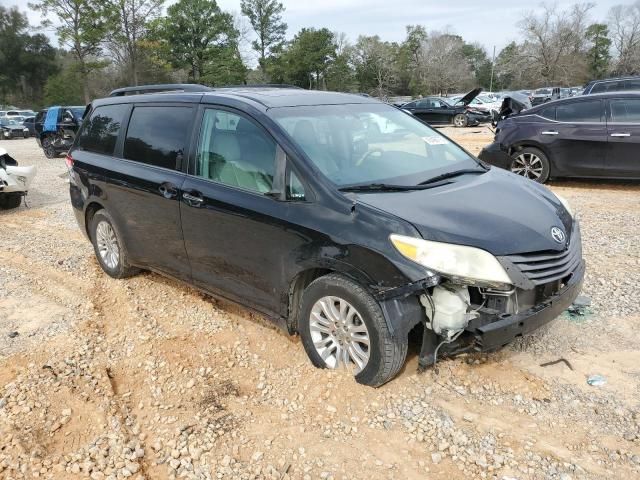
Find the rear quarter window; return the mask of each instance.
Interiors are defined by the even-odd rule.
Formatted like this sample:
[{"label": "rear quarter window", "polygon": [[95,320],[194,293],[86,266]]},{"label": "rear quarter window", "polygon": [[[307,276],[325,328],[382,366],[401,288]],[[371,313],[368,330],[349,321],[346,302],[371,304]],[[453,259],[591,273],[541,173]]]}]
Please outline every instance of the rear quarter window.
[{"label": "rear quarter window", "polygon": [[83,127],[78,137],[77,146],[82,150],[100,154],[113,155],[116,143],[124,117],[128,111],[130,105],[124,104],[109,105],[100,106],[94,109],[84,123]]},{"label": "rear quarter window", "polygon": [[576,122],[584,123],[585,122],[602,122],[602,102],[599,100],[593,100],[589,101],[574,102],[556,106],[556,121],[565,122],[571,123]]},{"label": "rear quarter window", "polygon": [[185,106],[140,106],[133,109],[124,144],[123,158],[159,167],[171,169],[179,169],[187,146],[187,139],[194,113],[193,108]]},{"label": "rear quarter window", "polygon": [[610,99],[611,117],[611,121],[617,123],[636,123],[640,124],[640,99]]}]

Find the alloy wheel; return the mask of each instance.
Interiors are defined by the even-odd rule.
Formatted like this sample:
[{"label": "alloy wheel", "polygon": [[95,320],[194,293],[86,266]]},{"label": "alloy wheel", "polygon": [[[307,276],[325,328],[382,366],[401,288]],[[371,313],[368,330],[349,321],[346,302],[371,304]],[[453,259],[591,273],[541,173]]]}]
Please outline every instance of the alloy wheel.
[{"label": "alloy wheel", "polygon": [[120,257],[120,251],[116,236],[112,226],[107,221],[101,221],[96,228],[96,239],[98,251],[102,260],[107,267],[112,270],[116,269],[119,263]]},{"label": "alloy wheel", "polygon": [[540,178],[544,170],[544,165],[539,157],[535,153],[527,152],[523,152],[516,156],[513,161],[510,169],[512,172],[530,179],[535,180]]},{"label": "alloy wheel", "polygon": [[460,115],[456,115],[456,116],[454,119],[454,125],[457,127],[463,127],[465,123],[465,119],[464,116]]},{"label": "alloy wheel", "polygon": [[326,296],[319,299],[313,306],[311,310],[309,322],[311,338],[318,354],[329,368],[333,369],[342,367],[353,370],[355,376],[364,369],[369,361],[370,351],[370,336],[366,326],[360,314],[350,303],[343,299],[335,296]]}]

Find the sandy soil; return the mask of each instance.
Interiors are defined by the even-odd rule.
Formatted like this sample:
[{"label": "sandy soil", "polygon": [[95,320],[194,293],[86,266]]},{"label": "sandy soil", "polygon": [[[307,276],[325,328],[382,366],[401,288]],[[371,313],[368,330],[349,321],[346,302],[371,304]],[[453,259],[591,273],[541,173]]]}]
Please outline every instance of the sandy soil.
[{"label": "sandy soil", "polygon": [[[316,370],[310,365],[299,341],[274,329],[268,321],[239,307],[209,298],[185,285],[148,272],[119,282],[101,273],[91,247],[76,226],[69,207],[64,159],[46,160],[32,139],[0,142],[24,165],[35,164],[40,170],[31,195],[31,207],[0,213],[0,400],[0,478],[150,478],[442,479],[461,478],[640,478],[640,341],[637,290],[640,285],[640,185],[631,183],[556,181],[550,187],[568,198],[580,213],[589,272],[585,292],[594,299],[589,316],[572,318],[565,314],[545,329],[499,353],[443,360],[437,369],[418,374],[415,345],[400,377],[378,390],[357,385],[347,373]],[[485,127],[443,130],[476,154],[494,135]],[[591,374],[602,374],[608,382],[598,388],[585,382]],[[570,362],[543,367],[543,363],[561,358]]]}]

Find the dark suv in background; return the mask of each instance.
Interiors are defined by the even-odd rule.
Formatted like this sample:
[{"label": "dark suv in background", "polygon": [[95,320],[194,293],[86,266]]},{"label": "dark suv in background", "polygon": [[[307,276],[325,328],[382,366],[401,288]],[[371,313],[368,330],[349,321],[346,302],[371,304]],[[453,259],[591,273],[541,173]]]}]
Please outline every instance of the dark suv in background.
[{"label": "dark suv in background", "polygon": [[640,91],[640,76],[635,76],[631,77],[622,77],[597,80],[593,80],[586,85],[582,94],[586,95],[598,93],[616,92],[625,91]]},{"label": "dark suv in background", "polygon": [[66,161],[70,170],[70,198],[79,225],[91,240],[99,265],[111,277],[124,278],[144,268],[186,281],[211,294],[227,298],[267,315],[290,333],[298,333],[313,365],[324,368],[346,367],[360,383],[377,386],[393,378],[405,363],[409,330],[422,329],[421,365],[434,364],[437,355],[472,350],[493,350],[553,319],[572,303],[580,290],[584,272],[579,227],[565,201],[540,185],[496,168],[488,168],[452,141],[400,109],[363,96],[282,88],[237,88],[211,91],[120,96],[94,101]]},{"label": "dark suv in background", "polygon": [[479,156],[481,160],[542,183],[553,177],[640,178],[640,92],[616,92],[573,97],[548,103],[522,112],[498,123],[494,143],[483,149]]},{"label": "dark suv in background", "polygon": [[[86,108],[85,106],[55,106],[48,109],[41,110],[35,117],[34,126],[35,134],[37,141],[47,158],[54,158],[68,151],[74,140],[79,127],[82,122],[82,118]],[[47,122],[47,114],[51,108],[54,119],[49,116],[50,122]]]}]

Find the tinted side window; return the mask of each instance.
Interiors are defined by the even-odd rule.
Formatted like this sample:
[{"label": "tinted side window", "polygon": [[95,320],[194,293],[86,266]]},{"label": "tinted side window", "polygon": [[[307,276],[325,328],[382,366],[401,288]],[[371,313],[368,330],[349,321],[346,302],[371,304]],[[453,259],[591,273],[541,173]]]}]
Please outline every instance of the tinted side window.
[{"label": "tinted side window", "polygon": [[640,90],[640,79],[635,79],[633,80],[626,80],[625,83],[625,89],[628,90]]},{"label": "tinted side window", "polygon": [[612,122],[636,123],[640,123],[640,99],[615,99],[610,101]]},{"label": "tinted side window", "polygon": [[254,123],[246,118],[226,111],[211,109],[207,109],[204,115],[198,149],[196,169],[195,175],[228,185],[262,193],[268,192],[272,186],[275,168],[276,145],[274,141]]},{"label": "tinted side window", "polygon": [[134,108],[128,127],[124,145],[123,158],[147,164],[170,169],[175,169],[179,167],[183,157],[187,143],[187,138],[193,114],[193,109],[189,107],[143,106]]},{"label": "tinted side window", "polygon": [[121,124],[128,110],[129,106],[125,104],[110,105],[102,106],[95,108],[89,117],[84,123],[84,127],[79,135],[77,146],[81,149],[100,154],[113,155]]},{"label": "tinted side window", "polygon": [[556,106],[556,120],[563,122],[600,122],[602,115],[602,108],[600,100],[594,100],[588,101],[577,102]]},{"label": "tinted side window", "polygon": [[554,107],[548,107],[540,111],[540,116],[552,120],[556,120],[556,108]]}]

